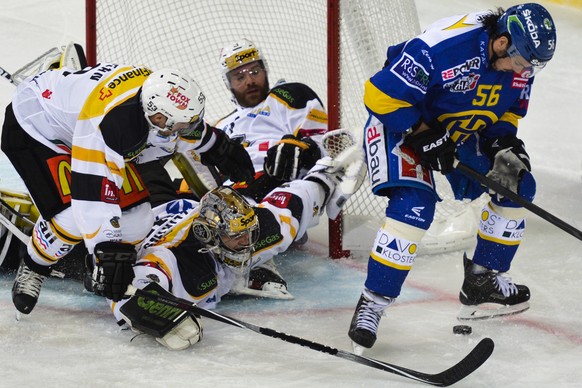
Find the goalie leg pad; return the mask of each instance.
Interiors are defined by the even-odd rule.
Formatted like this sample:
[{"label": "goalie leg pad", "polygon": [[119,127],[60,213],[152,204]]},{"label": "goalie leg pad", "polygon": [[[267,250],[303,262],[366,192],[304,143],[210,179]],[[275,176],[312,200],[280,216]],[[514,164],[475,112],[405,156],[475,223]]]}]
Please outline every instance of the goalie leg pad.
[{"label": "goalie leg pad", "polygon": [[[155,337],[156,341],[168,348],[172,350],[181,350],[185,349],[201,340],[203,335],[203,329],[201,319],[193,314],[181,309],[142,297],[133,296],[120,309],[120,313],[126,322],[133,330],[145,333]],[[170,297],[173,296],[162,288],[159,284],[152,282],[142,289],[154,294],[158,294]]]}]

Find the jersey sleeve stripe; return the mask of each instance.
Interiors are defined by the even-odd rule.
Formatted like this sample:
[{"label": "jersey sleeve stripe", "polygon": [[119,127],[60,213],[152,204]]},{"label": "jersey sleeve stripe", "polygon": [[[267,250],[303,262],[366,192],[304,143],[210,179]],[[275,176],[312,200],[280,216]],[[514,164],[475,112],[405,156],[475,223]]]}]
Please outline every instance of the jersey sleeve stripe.
[{"label": "jersey sleeve stripe", "polygon": [[412,106],[411,104],[405,101],[392,98],[379,89],[368,79],[365,84],[364,101],[365,105],[373,112],[379,114],[388,114],[402,108],[407,108]]}]

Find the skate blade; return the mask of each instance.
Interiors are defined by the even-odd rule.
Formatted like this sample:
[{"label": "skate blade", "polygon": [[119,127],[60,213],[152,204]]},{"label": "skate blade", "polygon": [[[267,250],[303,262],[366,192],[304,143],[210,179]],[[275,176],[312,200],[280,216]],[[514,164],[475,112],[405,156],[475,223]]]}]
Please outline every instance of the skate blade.
[{"label": "skate blade", "polygon": [[491,303],[486,303],[478,305],[472,305],[470,306],[466,305],[462,306],[457,316],[457,320],[461,321],[476,320],[485,320],[505,316],[519,314],[529,309],[529,302],[524,302],[522,303],[508,306]]},{"label": "skate blade", "polygon": [[15,314],[15,318],[17,322],[21,320],[22,316],[22,313],[20,311],[16,310]]},{"label": "skate blade", "polygon": [[278,289],[262,290],[258,290],[247,288],[238,288],[234,289],[231,289],[229,293],[236,295],[242,295],[253,296],[271,299],[286,300],[291,300],[295,299],[293,295],[286,290]]},{"label": "skate blade", "polygon": [[353,341],[352,340],[352,345],[353,353],[361,357],[366,349],[366,348],[360,345]]}]

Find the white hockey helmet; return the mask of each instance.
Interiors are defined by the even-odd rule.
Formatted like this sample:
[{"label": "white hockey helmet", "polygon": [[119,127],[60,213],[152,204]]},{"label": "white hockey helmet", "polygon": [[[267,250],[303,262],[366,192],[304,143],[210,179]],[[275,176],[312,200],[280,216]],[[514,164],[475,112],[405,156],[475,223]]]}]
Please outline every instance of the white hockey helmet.
[{"label": "white hockey helmet", "polygon": [[159,128],[151,122],[150,117],[157,113],[163,114],[167,119],[165,126],[167,130],[184,134],[188,134],[202,122],[205,106],[206,99],[199,86],[191,77],[177,70],[169,69],[162,69],[152,73],[144,83],[142,87],[141,101],[145,116],[152,130],[159,130]]},{"label": "white hockey helmet", "polygon": [[235,42],[226,46],[221,50],[219,63],[222,76],[226,86],[230,90],[230,83],[227,74],[241,66],[254,62],[261,61],[263,67],[268,75],[268,70],[267,63],[262,52],[254,43],[247,39],[243,38]]},{"label": "white hockey helmet", "polygon": [[206,193],[201,199],[199,205],[199,216],[192,222],[192,230],[195,237],[203,243],[212,251],[226,264],[232,267],[240,267],[241,269],[250,264],[249,260],[254,250],[254,245],[257,241],[259,233],[259,222],[252,206],[232,188],[225,186],[220,186]]}]

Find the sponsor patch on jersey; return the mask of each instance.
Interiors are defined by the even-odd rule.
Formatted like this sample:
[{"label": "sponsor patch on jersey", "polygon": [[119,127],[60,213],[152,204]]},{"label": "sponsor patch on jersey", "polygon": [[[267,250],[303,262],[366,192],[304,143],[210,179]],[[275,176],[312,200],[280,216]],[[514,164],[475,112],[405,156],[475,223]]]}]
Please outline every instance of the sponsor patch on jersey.
[{"label": "sponsor patch on jersey", "polygon": [[373,186],[381,182],[386,179],[387,172],[386,171],[387,159],[386,161],[384,150],[386,146],[386,142],[383,133],[383,126],[379,125],[371,125],[365,129],[365,143],[369,178],[372,185]]},{"label": "sponsor patch on jersey", "polygon": [[188,212],[189,210],[193,208],[193,206],[191,202],[186,200],[176,200],[169,202],[166,206],[166,212],[170,214],[176,214]]},{"label": "sponsor patch on jersey", "polygon": [[283,208],[287,208],[292,197],[292,194],[287,192],[274,192],[264,199],[266,201],[272,205],[276,207]]},{"label": "sponsor patch on jersey", "polygon": [[458,76],[471,71],[471,70],[475,70],[479,69],[481,65],[481,61],[480,57],[473,57],[475,58],[468,59],[464,62],[448,69],[442,70],[441,74],[443,81],[447,81],[455,78]]},{"label": "sponsor patch on jersey", "polygon": [[429,75],[425,68],[406,53],[403,53],[402,58],[391,67],[390,71],[400,79],[407,85],[424,93],[426,93],[430,79]]},{"label": "sponsor patch on jersey", "polygon": [[414,263],[417,249],[417,244],[403,239],[393,237],[390,233],[386,233],[382,228],[378,233],[376,237],[371,255],[373,259],[387,266],[402,270],[409,270]]},{"label": "sponsor patch on jersey", "polygon": [[104,177],[102,181],[101,194],[101,201],[107,203],[115,203],[115,204],[119,203],[119,190],[117,186],[111,181]]},{"label": "sponsor patch on jersey", "polygon": [[513,76],[513,78],[511,86],[512,89],[522,89],[526,87],[528,80],[527,78],[520,77],[520,75],[516,73],[514,73]]},{"label": "sponsor patch on jersey", "polygon": [[475,89],[479,79],[481,75],[473,73],[470,74],[457,79],[451,82],[443,84],[443,89],[453,92],[466,92]]}]

